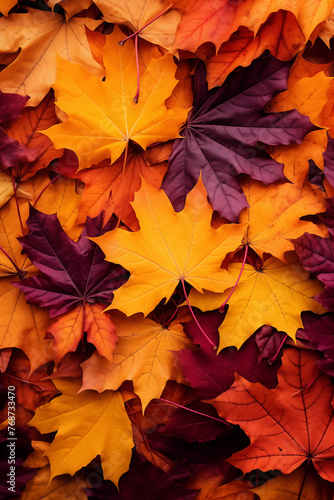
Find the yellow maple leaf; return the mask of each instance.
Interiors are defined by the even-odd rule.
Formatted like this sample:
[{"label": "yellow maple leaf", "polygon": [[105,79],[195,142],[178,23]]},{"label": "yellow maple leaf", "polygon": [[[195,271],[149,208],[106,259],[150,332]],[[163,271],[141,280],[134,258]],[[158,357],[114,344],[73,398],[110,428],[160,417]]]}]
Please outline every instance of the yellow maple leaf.
[{"label": "yellow maple leaf", "polygon": [[117,334],[119,338],[113,353],[114,357],[113,365],[104,357],[95,352],[90,358],[81,365],[83,369],[83,388],[97,390],[101,392],[107,389],[115,390],[126,380],[133,380],[134,392],[141,398],[143,411],[152,399],[160,397],[168,379],[174,380],[179,378],[179,374],[174,362],[175,358],[173,352],[192,346],[191,342],[184,333],[181,324],[177,322],[172,323],[169,327],[165,328],[159,324],[138,314],[128,318],[122,315],[113,313],[111,318],[116,327]]},{"label": "yellow maple leaf", "polygon": [[[266,260],[261,268],[257,269],[250,265],[246,264],[242,274],[242,278],[228,302],[229,308],[225,319],[219,329],[220,335],[220,350],[229,346],[235,346],[239,348],[255,331],[263,325],[269,325],[287,333],[295,341],[297,328],[303,328],[301,312],[307,309],[319,314],[327,311],[320,304],[312,299],[316,294],[321,292],[323,288],[318,280],[309,279],[309,273],[302,269],[297,258],[291,255],[287,264],[272,257]],[[229,295],[229,290],[222,294],[207,293],[202,295],[192,289],[189,299],[192,305],[204,310],[212,310],[220,307]],[[229,267],[230,273],[237,278],[241,269],[242,263],[232,263]]]},{"label": "yellow maple leaf", "polygon": [[55,384],[62,394],[49,403],[38,408],[36,414],[29,423],[43,433],[58,431],[53,441],[45,453],[50,462],[51,471],[50,480],[56,476],[66,473],[72,475],[77,471],[91,462],[96,456],[100,454],[104,479],[109,479],[117,485],[120,476],[128,470],[133,445],[131,424],[124,407],[122,396],[119,392],[107,391],[101,394],[91,391],[78,392],[82,381],[76,379],[72,380],[58,379]]},{"label": "yellow maple leaf", "polygon": [[93,239],[98,244],[106,255],[106,259],[124,266],[131,274],[129,280],[114,293],[114,299],[109,309],[118,309],[129,316],[138,312],[143,312],[145,316],[164,298],[169,299],[180,281],[188,283],[201,292],[205,289],[217,292],[223,291],[234,284],[234,278],[220,266],[227,253],[234,251],[240,245],[244,230],[244,225],[226,224],[215,230],[210,226],[213,209],[207,200],[207,193],[201,179],[187,197],[184,209],[180,212],[175,212],[167,196],[162,190],[157,190],[143,179],[141,188],[135,195],[135,200],[132,204],[140,223],[140,231],[131,233],[120,228]]},{"label": "yellow maple leaf", "polygon": [[68,116],[67,120],[48,129],[44,132],[53,142],[57,148],[67,147],[75,151],[79,159],[79,169],[87,168],[107,158],[111,158],[111,164],[119,157],[126,148],[131,139],[145,149],[152,143],[163,142],[179,137],[180,126],[185,121],[189,110],[180,108],[167,109],[164,103],[178,82],[175,77],[176,65],[171,54],[152,60],[141,77],[140,86],[140,94],[138,103],[133,102],[137,85],[135,53],[131,42],[121,47],[118,43],[124,35],[116,26],[114,32],[107,37],[103,52],[103,60],[106,71],[105,82],[93,74],[86,68],[59,59],[57,80],[54,86],[58,108]]}]

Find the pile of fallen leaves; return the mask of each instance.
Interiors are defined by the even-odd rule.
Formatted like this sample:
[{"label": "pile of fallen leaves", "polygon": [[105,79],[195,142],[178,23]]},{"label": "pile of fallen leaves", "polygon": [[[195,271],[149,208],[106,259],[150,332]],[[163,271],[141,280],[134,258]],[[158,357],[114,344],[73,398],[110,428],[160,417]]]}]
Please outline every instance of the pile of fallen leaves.
[{"label": "pile of fallen leaves", "polygon": [[[334,0],[279,1],[273,0],[176,0],[171,4],[163,0],[1,0],[0,27],[0,260],[1,498],[44,499],[195,500],[332,500],[334,491],[334,432],[333,409],[334,337],[334,22],[330,17]],[[9,488],[8,436],[15,432],[15,488]]]}]

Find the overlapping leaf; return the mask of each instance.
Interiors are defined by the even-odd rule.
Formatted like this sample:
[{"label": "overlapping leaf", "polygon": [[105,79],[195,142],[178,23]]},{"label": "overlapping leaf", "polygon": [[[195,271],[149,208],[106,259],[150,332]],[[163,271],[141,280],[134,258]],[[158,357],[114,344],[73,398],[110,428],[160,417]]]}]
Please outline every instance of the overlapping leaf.
[{"label": "overlapping leaf", "polygon": [[68,147],[78,154],[80,169],[87,168],[107,158],[111,158],[111,163],[117,160],[127,147],[130,140],[134,141],[144,149],[155,142],[164,142],[179,136],[179,128],[186,118],[187,110],[182,108],[168,109],[164,106],[164,102],[170,95],[177,82],[174,76],[176,66],[171,55],[167,54],[160,58],[152,60],[141,79],[139,99],[138,103],[133,102],[137,86],[135,54],[132,42],[121,47],[118,43],[123,35],[117,27],[108,37],[103,50],[103,60],[106,71],[105,81],[92,75],[88,68],[72,64],[64,60],[59,60],[57,80],[54,86],[58,108],[68,115],[68,120],[45,131],[57,148]]},{"label": "overlapping leaf", "polygon": [[128,470],[133,444],[131,426],[125,410],[121,393],[110,391],[99,394],[93,391],[88,391],[78,394],[80,383],[76,380],[71,381],[65,380],[58,380],[56,384],[62,395],[37,410],[36,414],[30,423],[44,433],[58,431],[55,438],[45,453],[50,462],[52,478],[61,474],[74,474],[77,470],[86,465],[99,454],[101,458],[104,478],[109,479],[118,484],[119,477]]},{"label": "overlapping leaf", "polygon": [[85,26],[94,30],[101,22],[90,19],[71,18],[67,23],[61,15],[27,7],[27,12],[9,15],[0,19],[0,33],[2,38],[1,53],[14,52],[21,48],[20,53],[16,59],[0,73],[0,84],[3,92],[12,92],[30,96],[30,105],[35,106],[43,99],[56,79],[56,58],[57,54],[69,61],[83,64],[92,72],[102,75],[102,70],[92,56],[85,34]]},{"label": "overlapping leaf", "polygon": [[233,284],[233,279],[226,270],[219,268],[227,253],[235,250],[240,244],[244,229],[241,225],[225,225],[216,230],[211,228],[212,209],[207,200],[206,190],[200,180],[196,186],[189,194],[183,211],[176,214],[164,192],[155,189],[143,180],[141,189],[135,194],[135,200],[132,205],[140,222],[140,230],[133,233],[119,229],[94,239],[103,250],[107,259],[125,266],[132,273],[128,282],[115,292],[113,303],[109,308],[116,308],[129,315],[142,311],[146,316],[163,299],[169,299],[180,281],[185,281],[201,292],[203,288],[215,291],[224,290]]},{"label": "overlapping leaf", "polygon": [[[258,384],[252,384],[238,376],[231,389],[212,401],[221,417],[238,424],[246,431],[251,441],[250,447],[233,455],[228,461],[245,472],[258,468],[263,470],[278,469],[287,474],[295,470],[306,460],[311,460],[322,478],[333,481],[334,477],[333,459],[334,449],[334,432],[333,409],[331,405],[333,394],[333,387],[327,375],[320,374],[315,362],[318,358],[314,353],[301,350],[289,349],[284,353],[282,369],[278,372],[279,384],[275,390],[269,390]],[[245,420],[245,411],[248,412]]]},{"label": "overlapping leaf", "polygon": [[113,364],[95,354],[82,364],[83,372],[83,388],[97,390],[101,392],[107,389],[115,390],[126,380],[132,380],[135,391],[142,401],[143,411],[153,398],[159,398],[168,379],[176,379],[181,376],[174,364],[174,356],[173,352],[191,346],[191,342],[183,332],[182,326],[177,322],[166,328],[149,319],[144,318],[140,315],[136,315],[129,318],[113,314],[111,318],[116,328],[119,339],[113,354]]},{"label": "overlapping leaf", "polygon": [[[231,346],[240,347],[248,337],[264,324],[272,326],[286,333],[295,340],[296,330],[303,325],[300,314],[303,310],[311,310],[317,313],[326,312],[314,298],[317,293],[322,289],[321,285],[318,281],[309,279],[308,273],[301,268],[296,257],[290,258],[290,262],[284,263],[271,257],[264,261],[262,267],[256,268],[246,263],[242,276],[242,280],[229,300],[229,309],[220,330],[220,348]],[[229,290],[222,294],[201,294],[193,291],[190,296],[191,303],[204,310],[210,310],[219,307],[229,295]],[[241,264],[234,263],[229,266],[229,271],[234,275],[236,280],[240,272]]]},{"label": "overlapping leaf", "polygon": [[163,182],[163,187],[177,211],[183,207],[186,195],[196,182],[201,171],[204,184],[208,192],[209,200],[220,215],[234,222],[238,220],[239,213],[247,204],[239,183],[239,174],[247,174],[267,185],[272,182],[285,179],[282,170],[282,165],[272,159],[259,144],[279,145],[301,142],[305,134],[314,129],[308,118],[302,116],[294,110],[286,113],[269,114],[264,111],[264,106],[275,94],[284,89],[290,65],[270,57],[257,60],[250,67],[234,73],[226,81],[223,86],[208,93],[206,85],[204,68],[200,67],[196,72],[195,79],[196,88],[193,108],[189,116],[184,133],[185,139],[176,141],[169,162],[169,168]]}]

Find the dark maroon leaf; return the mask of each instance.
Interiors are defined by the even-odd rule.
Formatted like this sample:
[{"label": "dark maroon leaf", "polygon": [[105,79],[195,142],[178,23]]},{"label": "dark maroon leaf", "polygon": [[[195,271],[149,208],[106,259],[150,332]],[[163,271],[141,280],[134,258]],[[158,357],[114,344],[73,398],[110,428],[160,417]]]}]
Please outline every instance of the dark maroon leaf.
[{"label": "dark maroon leaf", "polygon": [[[197,400],[187,405],[188,411],[187,409],[179,408],[173,413],[169,422],[158,430],[160,433],[180,438],[188,442],[204,442],[211,441],[219,437],[224,437],[228,432],[231,426],[226,422],[220,418],[216,411],[212,411],[212,405]],[[194,410],[195,412],[189,411]],[[200,413],[205,415],[198,414]]]},{"label": "dark maroon leaf", "polygon": [[92,219],[88,217],[83,230],[77,243],[71,240],[63,230],[55,214],[51,215],[44,214],[31,207],[27,224],[30,230],[29,234],[19,239],[26,254],[33,263],[44,275],[26,278],[14,284],[25,293],[28,303],[44,307],[49,307],[50,317],[54,317],[65,313],[80,304],[89,303],[110,303],[113,297],[113,291],[127,281],[128,274],[121,266],[105,261],[103,253],[95,243],[89,240],[87,236],[96,237],[115,227],[115,221],[102,228],[102,215]]},{"label": "dark maroon leaf", "polygon": [[328,231],[331,236],[334,236],[334,196],[328,199],[325,199],[326,209],[325,213],[320,214],[321,219],[323,220],[326,225]]},{"label": "dark maroon leaf", "polygon": [[0,129],[0,168],[5,171],[6,169],[21,166],[26,163],[34,162],[38,154],[38,148],[29,149],[24,146],[17,141],[11,138],[4,133],[2,129]]},{"label": "dark maroon leaf", "polygon": [[313,184],[319,188],[320,190],[325,191],[323,184],[324,176],[323,171],[317,167],[317,166],[313,160],[309,160],[309,173],[308,178],[309,182]]},{"label": "dark maroon leaf", "polygon": [[111,500],[137,500],[140,498],[147,500],[194,500],[198,494],[198,490],[189,490],[183,485],[190,475],[188,467],[178,463],[169,474],[154,466],[142,456],[135,452],[132,458],[129,470],[120,478],[119,485],[119,493],[115,485],[110,481],[104,481],[102,485],[93,490],[89,489],[86,490],[88,497],[92,500],[108,499]]},{"label": "dark maroon leaf", "polygon": [[239,183],[239,174],[247,174],[267,185],[272,182],[286,179],[283,174],[283,165],[276,162],[265,152],[264,145],[283,145],[301,142],[306,134],[315,128],[307,117],[303,116],[296,110],[278,113],[267,113],[263,108],[270,99],[285,88],[291,62],[281,62],[272,57],[265,57],[255,61],[247,68],[238,69],[230,75],[221,87],[207,92],[204,67],[199,65],[195,75],[195,89],[194,106],[189,115],[182,139],[176,140],[170,158],[169,167],[162,185],[177,211],[184,207],[186,195],[196,183],[201,173],[211,203],[220,215],[237,223],[240,211],[248,205]]},{"label": "dark maroon leaf", "polygon": [[334,315],[333,313],[322,316],[317,315],[309,311],[302,313],[302,317],[304,329],[298,329],[297,334],[298,339],[305,341],[314,348],[322,352],[325,357],[318,362],[319,368],[326,373],[334,377]]},{"label": "dark maroon leaf", "polygon": [[263,325],[255,334],[255,341],[259,350],[259,354],[258,359],[260,363],[263,359],[267,361],[277,356],[279,350],[283,349],[284,340],[288,337],[284,332],[279,332],[274,328],[267,325]]},{"label": "dark maroon leaf", "polygon": [[326,289],[314,298],[326,308],[330,310],[334,310],[334,243],[333,238],[323,238],[316,235],[312,235],[308,233],[304,233],[301,237],[291,240],[300,259],[302,267],[309,271],[323,283]]},{"label": "dark maroon leaf", "polygon": [[29,98],[29,96],[22,96],[18,94],[10,93],[2,93],[0,90],[0,123],[4,123],[10,120],[18,118],[21,114],[25,105]]},{"label": "dark maroon leaf", "polygon": [[[239,350],[233,347],[226,348],[217,355],[199,329],[193,320],[184,324],[184,331],[193,342],[202,346],[197,350],[189,350],[183,349],[176,354],[181,365],[186,379],[197,392],[201,399],[212,399],[225,391],[234,383],[234,372],[238,373],[251,382],[260,382],[268,388],[274,388],[277,384],[277,371],[281,364],[279,355],[271,366],[266,359],[260,359],[260,352],[256,344],[254,335],[247,340]],[[208,337],[218,346],[218,329],[223,319],[223,315],[216,311],[202,313],[196,313],[197,318]]]}]

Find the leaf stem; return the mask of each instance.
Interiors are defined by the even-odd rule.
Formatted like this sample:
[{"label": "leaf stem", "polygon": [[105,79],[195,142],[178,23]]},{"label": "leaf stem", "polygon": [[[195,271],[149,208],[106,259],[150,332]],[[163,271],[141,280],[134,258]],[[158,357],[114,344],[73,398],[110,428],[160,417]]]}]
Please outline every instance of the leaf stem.
[{"label": "leaf stem", "polygon": [[209,343],[213,346],[214,350],[218,349],[217,348],[217,347],[211,340],[204,331],[199,323],[191,306],[189,301],[185,286],[183,277],[182,279],[181,277],[181,281],[183,289],[184,294],[190,311],[194,319],[196,324]]},{"label": "leaf stem", "polygon": [[26,273],[26,272],[21,270],[17,265],[13,259],[10,256],[4,249],[0,244],[0,249],[10,261],[14,267],[17,272],[18,275],[20,279],[23,279]]},{"label": "leaf stem", "polygon": [[162,398],[158,398],[161,399],[159,400],[164,402],[183,409],[196,414],[200,415],[219,422],[225,425],[227,424],[231,427],[233,427],[229,423],[217,418],[198,411],[188,408],[184,406]]},{"label": "leaf stem", "polygon": [[13,375],[7,374],[9,373],[4,373],[4,375],[5,375],[16,380],[20,381],[20,382],[35,386],[42,390],[44,390],[44,388],[37,384],[32,382],[30,382],[21,378],[17,377]]},{"label": "leaf stem", "polygon": [[140,90],[140,82],[139,63],[138,43],[138,35],[136,35],[135,38],[135,58],[136,62],[137,80],[137,88],[136,93],[133,99],[133,101],[136,105],[138,102]]},{"label": "leaf stem", "polygon": [[159,14],[153,18],[153,19],[148,22],[142,27],[135,32],[133,33],[129,36],[125,38],[118,42],[118,44],[122,46],[125,42],[133,37],[138,35],[147,27],[154,22],[163,15],[171,9],[174,4],[172,3],[167,7]]},{"label": "leaf stem", "polygon": [[33,205],[35,207],[40,198],[44,192],[53,182],[59,178],[61,174],[57,174],[57,176],[52,179],[41,191],[36,198]]},{"label": "leaf stem", "polygon": [[288,336],[286,333],[276,353],[273,357],[268,360],[268,364],[271,365],[275,362],[279,354],[279,353],[285,342],[288,337]]},{"label": "leaf stem", "polygon": [[219,310],[219,312],[223,312],[225,306],[228,302],[230,298],[234,292],[240,280],[245,266],[248,253],[248,245],[249,244],[245,245],[245,251],[242,266],[240,272],[236,281],[230,293],[227,298],[220,307]]}]

